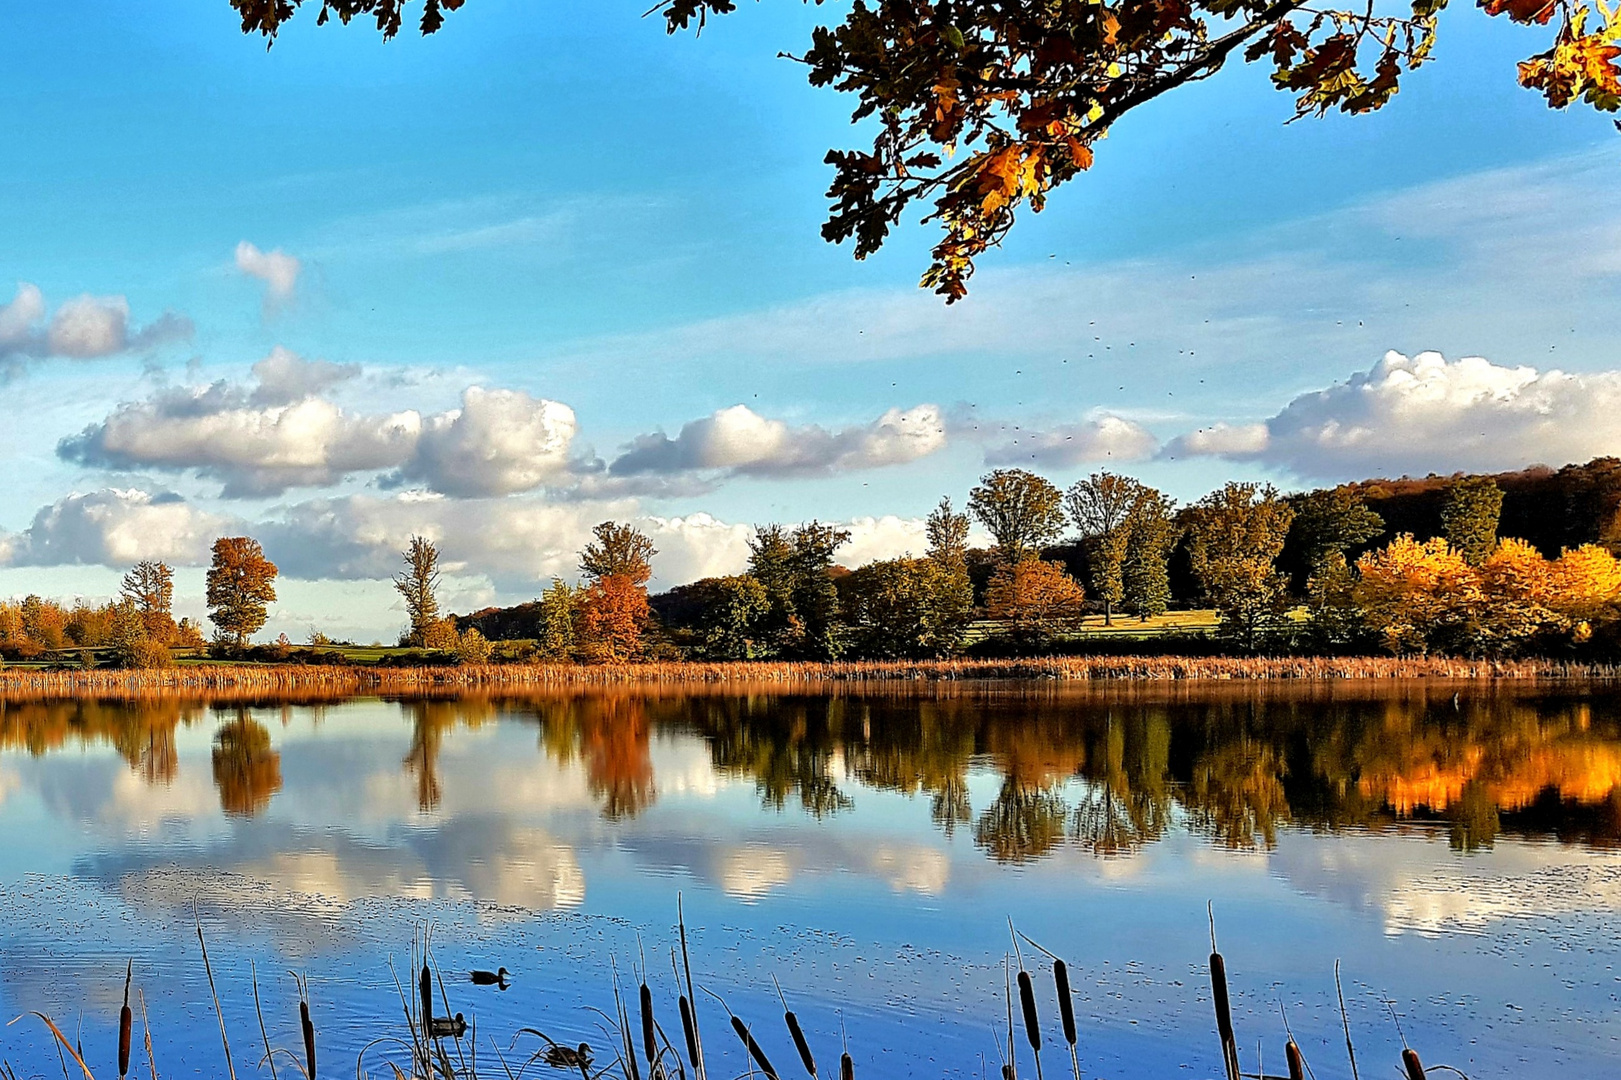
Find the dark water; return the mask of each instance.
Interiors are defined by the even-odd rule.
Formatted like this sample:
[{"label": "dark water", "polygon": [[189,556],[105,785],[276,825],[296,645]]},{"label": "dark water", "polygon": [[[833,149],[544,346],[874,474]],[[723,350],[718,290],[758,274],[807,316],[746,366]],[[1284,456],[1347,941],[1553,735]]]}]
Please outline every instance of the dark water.
[{"label": "dark water", "polygon": [[[496,1075],[518,1027],[606,1047],[596,1009],[612,1007],[612,964],[628,987],[643,956],[669,1030],[675,1032],[670,950],[681,892],[698,978],[753,1023],[786,1077],[791,1056],[771,978],[780,979],[829,1072],[846,1032],[859,1076],[996,1076],[1009,920],[1072,965],[1087,1077],[1215,1076],[1220,1070],[1206,979],[1207,901],[1214,901],[1246,1070],[1282,1072],[1283,1012],[1320,1078],[1348,1075],[1332,970],[1338,958],[1363,1076],[1391,1076],[1404,1033],[1430,1064],[1452,1064],[1474,1078],[1614,1075],[1621,1027],[1621,697],[1613,688],[1431,685],[900,688],[829,696],[617,693],[430,701],[234,702],[13,702],[0,705],[0,1001],[5,1019],[40,1009],[82,1042],[91,1070],[110,1077],[126,959],[133,958],[161,1076],[226,1075],[192,912],[207,936],[237,1076],[266,1075],[249,970],[256,972],[271,1042],[298,1045],[292,970],[308,976],[326,1075],[350,1076],[364,1044],[404,1034],[390,957],[406,982],[412,946],[429,927],[453,1006],[477,1018],[481,1074]],[[0,1051],[20,1076],[62,1074],[44,1024],[27,1016],[0,1031]],[[700,994],[713,1077],[745,1072],[719,1004]],[[503,965],[516,974],[507,992],[456,982],[456,972]],[[383,1042],[361,1061],[372,1077],[403,1056]],[[1052,994],[1043,968],[1036,977],[1050,1019]],[[1050,1045],[1046,1074],[1070,1074]]]}]

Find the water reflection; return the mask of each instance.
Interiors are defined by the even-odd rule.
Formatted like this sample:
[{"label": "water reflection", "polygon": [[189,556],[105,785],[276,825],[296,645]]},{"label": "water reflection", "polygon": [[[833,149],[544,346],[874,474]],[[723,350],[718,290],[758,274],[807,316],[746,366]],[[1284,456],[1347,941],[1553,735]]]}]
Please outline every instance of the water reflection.
[{"label": "water reflection", "polygon": [[[1027,864],[1069,844],[1102,857],[1128,856],[1161,839],[1180,821],[1224,849],[1271,849],[1285,824],[1316,830],[1382,829],[1417,821],[1444,827],[1454,849],[1486,849],[1504,832],[1609,846],[1621,836],[1621,707],[1607,689],[1581,686],[1429,686],[1199,687],[910,688],[820,695],[603,692],[394,702],[410,736],[399,774],[420,814],[439,811],[444,797],[440,762],[449,740],[498,722],[532,726],[539,755],[559,766],[580,767],[591,803],[608,822],[634,819],[654,805],[662,786],[740,779],[752,784],[763,808],[824,818],[851,810],[863,790],[925,797],[933,825],[948,837],[968,828],[975,845],[996,862]],[[290,704],[155,698],[125,701],[0,701],[0,748],[42,758],[69,748],[111,746],[142,784],[163,789],[180,781],[179,731],[211,729],[212,781],[225,815],[254,818],[273,805],[289,768],[265,721],[292,716]],[[660,777],[651,748],[658,734],[700,739],[708,757],[706,777]],[[972,798],[975,775],[994,776],[994,793]]]}]

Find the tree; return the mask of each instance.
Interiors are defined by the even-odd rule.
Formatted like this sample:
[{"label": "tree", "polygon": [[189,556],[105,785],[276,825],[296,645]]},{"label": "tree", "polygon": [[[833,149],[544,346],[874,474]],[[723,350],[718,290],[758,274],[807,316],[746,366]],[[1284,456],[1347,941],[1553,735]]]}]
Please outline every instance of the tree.
[{"label": "tree", "polygon": [[651,576],[650,559],[657,553],[649,538],[629,524],[621,525],[610,521],[598,524],[593,531],[594,540],[581,551],[580,566],[588,581],[581,593],[576,646],[587,658],[601,662],[623,663],[643,654],[643,633],[650,616],[646,585]]},{"label": "tree", "polygon": [[854,571],[839,584],[845,616],[851,628],[854,651],[863,658],[924,658],[948,656],[959,648],[972,614],[972,591],[964,568],[948,566],[930,558],[918,559],[903,558],[873,562]]},{"label": "tree", "polygon": [[788,531],[779,525],[760,526],[750,541],[749,575],[765,589],[770,608],[761,625],[775,655],[820,660],[836,659],[841,650],[838,592],[831,575],[835,553],[851,538],[848,531],[813,521]]},{"label": "tree", "polygon": [[1560,613],[1577,625],[1579,634],[1590,633],[1593,624],[1612,621],[1617,617],[1617,602],[1621,600],[1621,561],[1604,548],[1597,545],[1589,544],[1564,551],[1551,567],[1552,587],[1552,603]]},{"label": "tree", "polygon": [[925,524],[928,557],[945,566],[961,565],[966,573],[966,560],[968,547],[969,521],[967,515],[954,510],[949,496],[945,496],[929,515]]},{"label": "tree", "polygon": [[1043,546],[1057,539],[1063,528],[1062,492],[1044,478],[1024,470],[993,470],[970,493],[969,510],[991,533],[996,543],[1001,561],[1011,563],[1039,555]]},{"label": "tree", "polygon": [[173,667],[173,657],[165,643],[150,636],[148,618],[135,601],[125,598],[115,604],[110,642],[114,666],[125,669],[148,670]]},{"label": "tree", "polygon": [[711,594],[700,616],[700,629],[703,634],[702,654],[707,658],[718,660],[746,660],[759,658],[763,649],[755,631],[760,621],[770,610],[770,599],[764,585],[747,574],[711,579]]},{"label": "tree", "polygon": [[1467,477],[1455,481],[1448,489],[1442,512],[1444,534],[1448,542],[1472,565],[1480,566],[1491,553],[1496,544],[1503,499],[1503,490],[1490,477]]},{"label": "tree", "polygon": [[249,537],[222,537],[213,544],[212,562],[206,578],[206,602],[210,612],[209,617],[221,635],[240,647],[266,623],[268,615],[267,606],[278,598],[273,584],[278,573],[276,566],[266,558],[259,543]]},{"label": "tree", "polygon": [[393,578],[394,587],[401,594],[406,606],[410,627],[406,639],[402,644],[419,647],[426,646],[434,624],[439,621],[439,609],[436,592],[440,577],[438,565],[440,555],[436,545],[425,537],[413,535],[402,555],[404,569]]},{"label": "tree", "polygon": [[465,664],[484,664],[489,662],[493,650],[491,644],[477,628],[471,626],[460,633],[455,652],[459,662]]},{"label": "tree", "polygon": [[540,620],[537,652],[545,659],[557,661],[572,659],[576,643],[575,629],[579,616],[579,591],[559,578],[554,578],[552,583],[542,596],[540,602]]},{"label": "tree", "polygon": [[1010,636],[1022,646],[1036,648],[1049,646],[1058,634],[1069,628],[1083,615],[1085,608],[1085,591],[1058,563],[1036,559],[1026,559],[1015,563],[1001,565],[992,576],[986,592],[988,615],[1007,623]]},{"label": "tree", "polygon": [[1331,554],[1338,553],[1343,557],[1353,548],[1372,540],[1385,530],[1384,520],[1368,507],[1362,495],[1347,485],[1329,489],[1322,489],[1290,497],[1289,501],[1295,512],[1290,537],[1298,544],[1307,575],[1317,574]]},{"label": "tree", "polygon": [[1135,506],[1150,490],[1135,479],[1101,470],[1069,487],[1065,499],[1070,519],[1079,533],[1087,554],[1093,595],[1104,604],[1105,624],[1112,625],[1113,610],[1124,598],[1123,568],[1126,558],[1130,523]]},{"label": "tree", "polygon": [[1383,549],[1366,553],[1358,561],[1354,598],[1371,630],[1378,634],[1392,653],[1424,652],[1455,643],[1472,612],[1479,610],[1484,601],[1478,576],[1459,552],[1440,537],[1421,543],[1408,534],[1401,534]]},{"label": "tree", "polygon": [[222,808],[228,816],[253,816],[267,808],[271,799],[281,788],[280,754],[272,746],[268,729],[245,713],[221,727],[216,736],[211,756],[214,779],[219,791]]},{"label": "tree", "polygon": [[1128,521],[1125,561],[1121,571],[1124,609],[1143,620],[1162,614],[1167,610],[1171,598],[1169,559],[1178,535],[1173,519],[1170,501],[1152,489],[1147,489],[1148,494],[1138,502]]},{"label": "tree", "polygon": [[1208,601],[1218,611],[1220,634],[1251,652],[1283,627],[1289,606],[1287,579],[1275,568],[1275,560],[1283,548],[1294,512],[1271,485],[1233,482],[1210,494],[1184,512],[1192,569]]},{"label": "tree", "polygon": [[[830,150],[825,160],[836,172],[827,193],[832,205],[821,235],[831,243],[853,239],[858,260],[879,249],[907,211],[921,205],[943,231],[921,283],[952,301],[964,295],[978,255],[1002,242],[1023,206],[1039,213],[1050,191],[1090,169],[1096,145],[1121,118],[1170,91],[1212,76],[1234,55],[1271,66],[1274,87],[1295,95],[1296,116],[1374,112],[1396,95],[1402,76],[1430,58],[1443,0],[1411,0],[1409,11],[1357,6],[1316,7],[1303,0],[1119,0],[1115,4],[1040,0],[964,0],[953,2],[853,4],[838,27],[817,27],[808,50],[799,57],[812,84],[856,97],[852,119],[874,128],[872,149]],[[1518,81],[1558,109],[1578,100],[1605,113],[1621,108],[1620,11],[1582,0],[1479,0],[1485,12],[1522,25],[1558,24],[1551,47],[1518,64]],[[387,39],[402,29],[407,0],[320,0],[318,22],[367,17]],[[230,0],[244,31],[273,38],[306,0]],[[655,6],[672,34],[737,9],[739,0],[662,0]],[[417,26],[432,35],[465,0],[424,0]]]},{"label": "tree", "polygon": [[593,529],[594,540],[581,551],[580,568],[588,581],[598,581],[610,577],[626,577],[636,585],[645,585],[651,576],[651,558],[658,553],[650,539],[631,525],[608,521],[599,524]]},{"label": "tree", "polygon": [[172,569],[160,561],[143,560],[130,569],[122,579],[120,593],[122,598],[132,604],[143,622],[146,637],[160,645],[166,645],[175,639],[177,628],[172,612],[174,590]]}]

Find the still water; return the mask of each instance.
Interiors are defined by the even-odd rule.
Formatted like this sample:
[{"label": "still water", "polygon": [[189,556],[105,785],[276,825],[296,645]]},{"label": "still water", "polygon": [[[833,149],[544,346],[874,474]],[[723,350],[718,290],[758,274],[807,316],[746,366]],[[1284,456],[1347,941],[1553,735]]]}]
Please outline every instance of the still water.
[{"label": "still water", "polygon": [[[1283,1013],[1320,1077],[1349,1075],[1332,972],[1338,959],[1362,1075],[1389,1076],[1405,1035],[1431,1064],[1452,1064],[1472,1077],[1613,1076],[1621,1059],[1621,692],[1611,686],[1423,684],[888,687],[826,694],[607,692],[457,699],[33,701],[0,702],[0,1010],[6,1019],[39,1009],[81,1042],[91,1070],[111,1076],[126,962],[133,958],[138,1063],[144,998],[159,1076],[224,1075],[222,1045],[192,920],[202,921],[238,1076],[253,1076],[263,1052],[250,972],[255,973],[271,1043],[299,1046],[293,972],[307,975],[325,1071],[348,1077],[363,1045],[404,1032],[392,967],[408,982],[411,947],[429,928],[453,1007],[476,1019],[484,1073],[521,1026],[606,1048],[599,1009],[612,1009],[613,970],[629,988],[643,959],[673,1032],[675,908],[682,895],[697,978],[753,1023],[781,1069],[793,1059],[771,978],[778,978],[824,1062],[847,1040],[859,1077],[997,1075],[1009,922],[1069,963],[1076,989],[1082,1071],[1089,1077],[1209,1077],[1221,1072],[1205,972],[1210,901],[1231,976],[1245,1071],[1282,1072]],[[0,1031],[0,1053],[22,1077],[63,1073],[45,1025],[27,1016]],[[713,1076],[746,1071],[719,1003],[699,994]],[[471,986],[459,972],[504,966],[514,973],[510,990]],[[366,1051],[366,1072],[388,1076],[386,1043]],[[1045,1069],[1068,1074],[1054,1046]]]}]

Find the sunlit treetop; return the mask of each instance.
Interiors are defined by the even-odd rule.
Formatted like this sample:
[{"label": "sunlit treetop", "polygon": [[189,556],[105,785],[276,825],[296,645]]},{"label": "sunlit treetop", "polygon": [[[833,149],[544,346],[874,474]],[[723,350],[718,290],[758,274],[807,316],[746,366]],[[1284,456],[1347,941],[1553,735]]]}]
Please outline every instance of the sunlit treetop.
[{"label": "sunlit treetop", "polygon": [[[1004,239],[1022,207],[1040,212],[1050,191],[1091,167],[1096,142],[1126,113],[1182,85],[1210,77],[1234,55],[1271,66],[1274,86],[1295,95],[1297,116],[1378,110],[1397,92],[1402,75],[1428,61],[1435,40],[1437,15],[1447,0],[1415,0],[1399,14],[1376,14],[1373,2],[1344,9],[1296,0],[1028,0],[859,0],[847,6],[842,24],[816,28],[809,51],[794,58],[808,66],[810,82],[856,96],[853,120],[877,123],[872,149],[830,150],[825,161],[835,167],[824,239],[853,242],[857,259],[876,251],[914,202],[943,233],[921,282],[952,302],[964,296],[978,256]],[[1518,81],[1560,109],[1578,100],[1607,113],[1621,108],[1621,11],[1600,0],[1478,0],[1486,14],[1553,29],[1550,48],[1518,64]],[[317,21],[368,19],[388,38],[402,29],[411,0],[320,0]],[[245,31],[273,38],[283,23],[318,0],[231,0]],[[701,29],[708,18],[736,10],[737,0],[664,0],[655,7],[671,33]],[[423,34],[434,33],[465,0],[424,0],[416,24]]]}]

